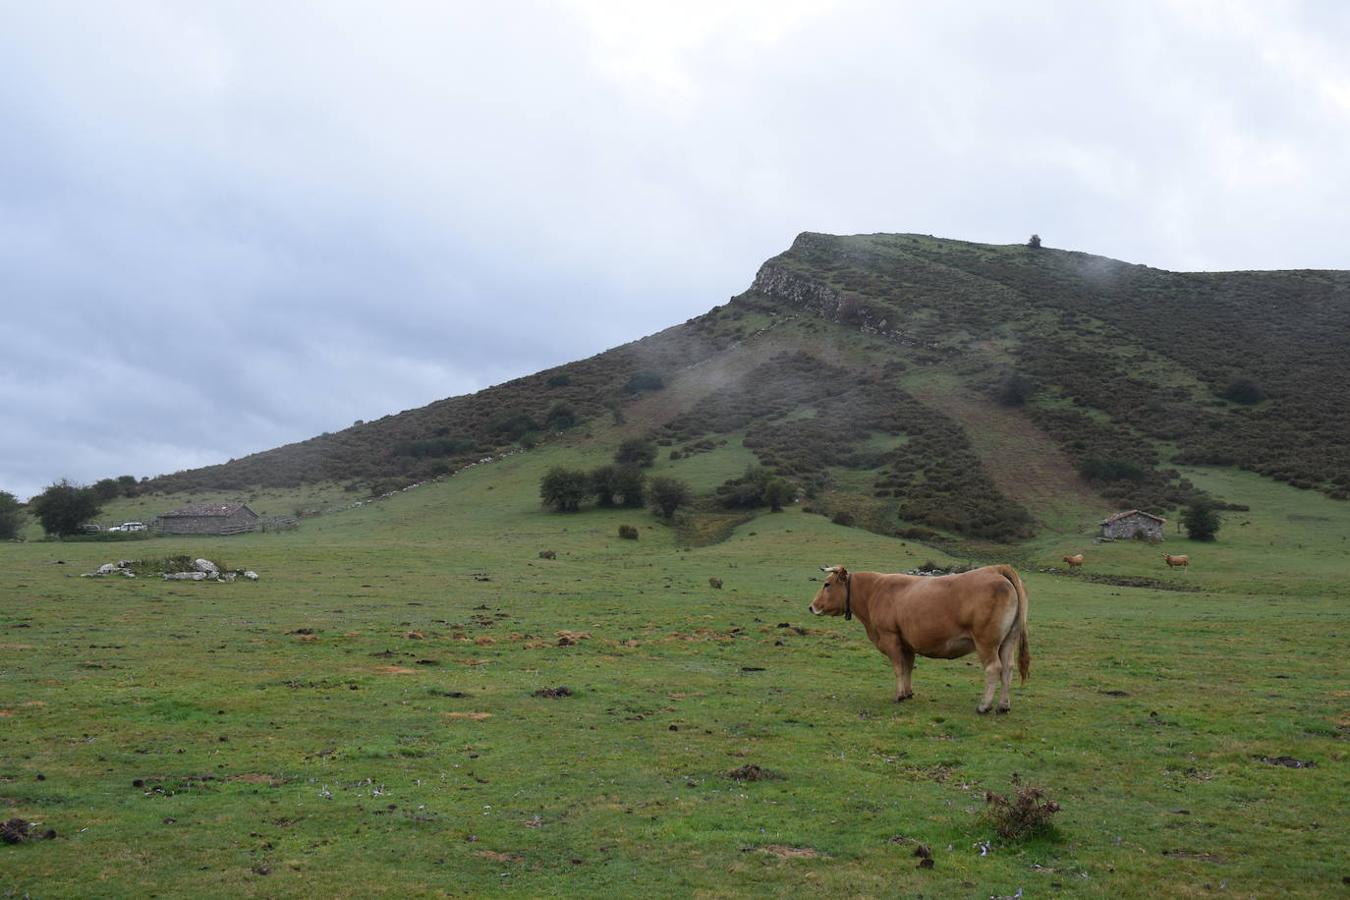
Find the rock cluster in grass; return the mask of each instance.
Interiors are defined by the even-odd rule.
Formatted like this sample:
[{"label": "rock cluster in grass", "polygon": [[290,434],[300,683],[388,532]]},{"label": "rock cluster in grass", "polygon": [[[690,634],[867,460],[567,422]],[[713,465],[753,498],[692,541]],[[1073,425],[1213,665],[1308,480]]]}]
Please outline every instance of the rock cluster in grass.
[{"label": "rock cluster in grass", "polygon": [[[222,570],[216,563],[204,558],[197,558],[191,562],[191,567],[169,572],[154,565],[132,560],[120,560],[114,563],[105,563],[92,572],[82,574],[81,577],[100,577],[119,574],[123,576],[132,578],[136,577],[136,568],[140,568],[144,574],[148,567],[152,574],[157,572],[165,581],[213,581],[229,583],[239,578],[252,581],[258,580],[259,576],[255,571],[238,569],[234,570]],[[167,563],[177,563],[177,559],[163,561]]]},{"label": "rock cluster in grass", "polygon": [[132,568],[134,562],[130,560],[120,560],[115,563],[111,562],[100,565],[94,572],[82,573],[80,577],[100,577],[119,574],[133,579],[136,575]]}]

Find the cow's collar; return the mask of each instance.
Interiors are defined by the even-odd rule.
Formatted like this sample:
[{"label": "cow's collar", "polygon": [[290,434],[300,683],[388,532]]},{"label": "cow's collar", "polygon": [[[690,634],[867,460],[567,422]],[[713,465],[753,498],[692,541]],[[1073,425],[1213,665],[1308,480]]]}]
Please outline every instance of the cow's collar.
[{"label": "cow's collar", "polygon": [[852,574],[848,573],[844,579],[846,587],[845,610],[845,617],[846,621],[852,619],[851,600],[851,586]]}]

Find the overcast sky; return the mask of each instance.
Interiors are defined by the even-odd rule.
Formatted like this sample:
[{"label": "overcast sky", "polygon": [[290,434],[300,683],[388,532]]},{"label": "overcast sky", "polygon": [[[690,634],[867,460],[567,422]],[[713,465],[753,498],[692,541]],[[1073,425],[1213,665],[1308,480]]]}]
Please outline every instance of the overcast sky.
[{"label": "overcast sky", "polygon": [[759,264],[805,230],[845,233],[904,231],[1010,244],[1039,231],[1046,243],[1174,269],[1350,267],[1350,4],[1254,2],[726,2],[461,3],[447,2],[0,2],[0,487],[24,498],[54,480],[151,475],[220,461],[455,395],[596,352],[697,315],[747,287]]}]

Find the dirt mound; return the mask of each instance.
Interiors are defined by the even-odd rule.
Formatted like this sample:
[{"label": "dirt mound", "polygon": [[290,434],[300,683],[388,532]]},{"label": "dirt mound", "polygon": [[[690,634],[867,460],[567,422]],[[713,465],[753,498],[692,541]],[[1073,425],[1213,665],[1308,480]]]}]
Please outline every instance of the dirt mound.
[{"label": "dirt mound", "polygon": [[753,782],[767,780],[783,780],[785,776],[754,764],[748,764],[728,772],[728,777],[739,782]]},{"label": "dirt mound", "polygon": [[0,840],[7,844],[14,844],[43,839],[54,839],[56,835],[55,829],[48,829],[40,835],[34,831],[32,823],[21,818],[14,817],[0,825]]},{"label": "dirt mound", "polygon": [[559,686],[554,688],[544,688],[537,690],[532,693],[533,697],[554,698],[560,698],[573,696],[573,691],[569,688],[565,686]]}]

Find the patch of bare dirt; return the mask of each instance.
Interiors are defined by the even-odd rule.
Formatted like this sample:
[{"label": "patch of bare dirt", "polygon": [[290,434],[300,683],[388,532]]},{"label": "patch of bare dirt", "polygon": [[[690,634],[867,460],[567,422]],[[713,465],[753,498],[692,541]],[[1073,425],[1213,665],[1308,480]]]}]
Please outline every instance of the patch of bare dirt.
[{"label": "patch of bare dirt", "polygon": [[455,711],[442,714],[447,718],[452,719],[463,719],[479,721],[491,718],[492,714],[487,712],[476,712]]},{"label": "patch of bare dirt", "polygon": [[557,646],[571,646],[590,638],[591,634],[587,632],[565,630],[561,630],[554,633],[558,638]]},{"label": "patch of bare dirt", "polygon": [[1218,864],[1224,864],[1229,861],[1220,855],[1207,852],[1184,849],[1163,850],[1163,855],[1171,858],[1192,860],[1208,862]]},{"label": "patch of bare dirt", "polygon": [[477,856],[497,862],[509,863],[523,861],[523,857],[517,854],[505,853],[489,850],[481,850],[474,853]]},{"label": "patch of bare dirt", "polygon": [[827,854],[810,847],[794,847],[776,844],[768,845],[758,848],[760,852],[781,859],[805,859],[828,858]]},{"label": "patch of bare dirt", "polygon": [[406,667],[390,665],[388,666],[379,667],[376,671],[382,674],[398,675],[409,674],[416,674],[416,670]]}]

